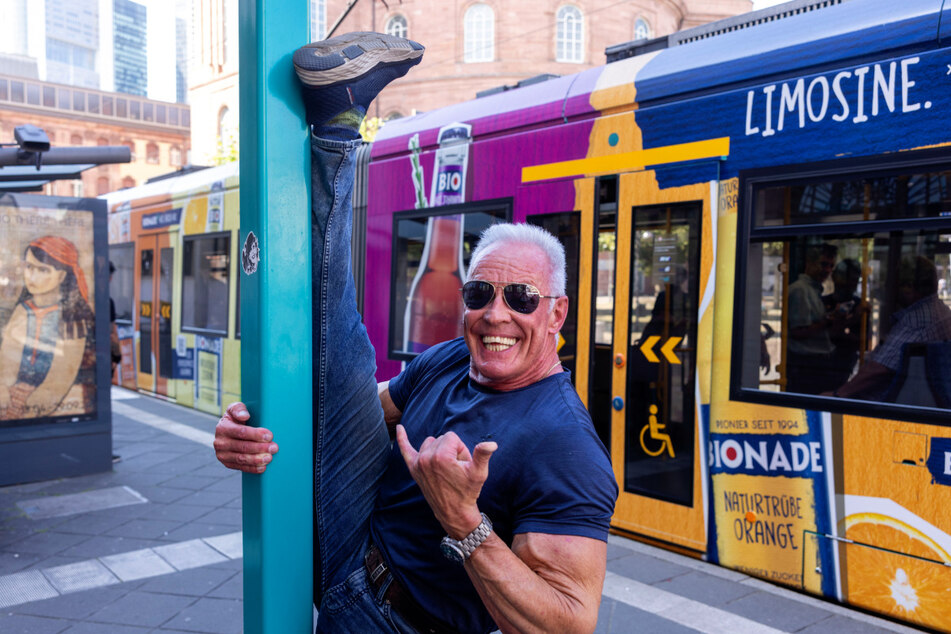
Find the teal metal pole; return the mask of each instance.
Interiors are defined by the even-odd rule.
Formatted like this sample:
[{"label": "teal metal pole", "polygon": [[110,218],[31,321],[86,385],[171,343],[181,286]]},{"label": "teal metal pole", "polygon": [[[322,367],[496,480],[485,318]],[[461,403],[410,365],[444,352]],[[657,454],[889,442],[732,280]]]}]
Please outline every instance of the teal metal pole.
[{"label": "teal metal pole", "polygon": [[311,290],[308,136],[298,84],[291,61],[294,50],[309,40],[308,0],[239,0],[240,90],[241,324],[242,397],[249,409],[254,424],[270,428],[280,449],[264,475],[243,474],[244,596],[244,632],[248,634],[300,634],[312,632],[313,553],[312,512],[313,504]]}]

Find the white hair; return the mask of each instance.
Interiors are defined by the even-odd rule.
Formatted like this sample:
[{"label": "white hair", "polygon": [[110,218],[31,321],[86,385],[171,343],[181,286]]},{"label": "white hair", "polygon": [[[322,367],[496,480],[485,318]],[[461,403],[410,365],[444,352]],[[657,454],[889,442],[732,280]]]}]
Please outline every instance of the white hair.
[{"label": "white hair", "polygon": [[471,256],[467,277],[471,277],[472,272],[480,260],[493,244],[511,243],[536,246],[542,250],[549,264],[549,280],[550,288],[547,293],[556,296],[561,296],[565,294],[566,281],[566,259],[563,245],[548,231],[538,226],[527,224],[500,223],[491,225],[482,232],[480,239]]}]

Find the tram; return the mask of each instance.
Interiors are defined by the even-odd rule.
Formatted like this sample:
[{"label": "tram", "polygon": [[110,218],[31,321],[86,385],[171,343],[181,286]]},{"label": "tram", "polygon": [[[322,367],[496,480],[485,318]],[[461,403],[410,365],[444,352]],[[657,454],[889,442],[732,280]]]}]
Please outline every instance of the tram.
[{"label": "tram", "polygon": [[[559,337],[559,353],[610,454],[621,493],[612,520],[613,530],[782,584],[918,625],[951,631],[951,125],[951,10],[942,0],[801,0],[653,40],[608,48],[608,64],[570,76],[541,78],[464,103],[389,122],[360,154],[355,192],[354,260],[359,303],[376,355],[378,380],[387,380],[426,347],[463,333],[459,288],[479,232],[494,221],[528,222],[545,227],[563,242],[568,258],[569,317]],[[121,383],[215,413],[240,394],[237,167],[225,166],[110,194],[110,256],[117,269],[112,286],[125,347]]]},{"label": "tram", "polygon": [[109,258],[115,269],[109,287],[116,309],[116,322],[123,354],[115,379],[120,385],[218,415],[228,403],[240,398],[240,283],[235,268],[239,221],[238,196],[238,164],[232,163],[104,195],[108,203]]}]

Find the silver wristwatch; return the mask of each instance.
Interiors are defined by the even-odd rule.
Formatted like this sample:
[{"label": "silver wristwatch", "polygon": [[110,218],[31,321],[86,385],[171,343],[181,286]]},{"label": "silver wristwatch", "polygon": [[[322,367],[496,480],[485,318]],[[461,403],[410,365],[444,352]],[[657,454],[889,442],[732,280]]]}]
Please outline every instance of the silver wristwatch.
[{"label": "silver wristwatch", "polygon": [[478,526],[467,536],[463,540],[458,541],[446,536],[442,539],[440,547],[444,556],[457,563],[464,563],[471,555],[478,546],[482,544],[492,531],[492,524],[490,519],[482,512],[482,520]]}]

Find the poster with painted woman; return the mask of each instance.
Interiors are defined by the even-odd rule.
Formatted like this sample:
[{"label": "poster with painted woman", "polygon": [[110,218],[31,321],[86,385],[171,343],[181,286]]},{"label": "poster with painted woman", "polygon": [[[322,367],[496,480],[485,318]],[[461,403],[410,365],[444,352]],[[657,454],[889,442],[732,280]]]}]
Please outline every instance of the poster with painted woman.
[{"label": "poster with painted woman", "polygon": [[96,256],[94,234],[94,214],[75,199],[59,199],[37,196],[16,196],[8,194],[0,196],[0,427],[45,422],[85,420],[95,415],[97,407],[96,344]]}]

